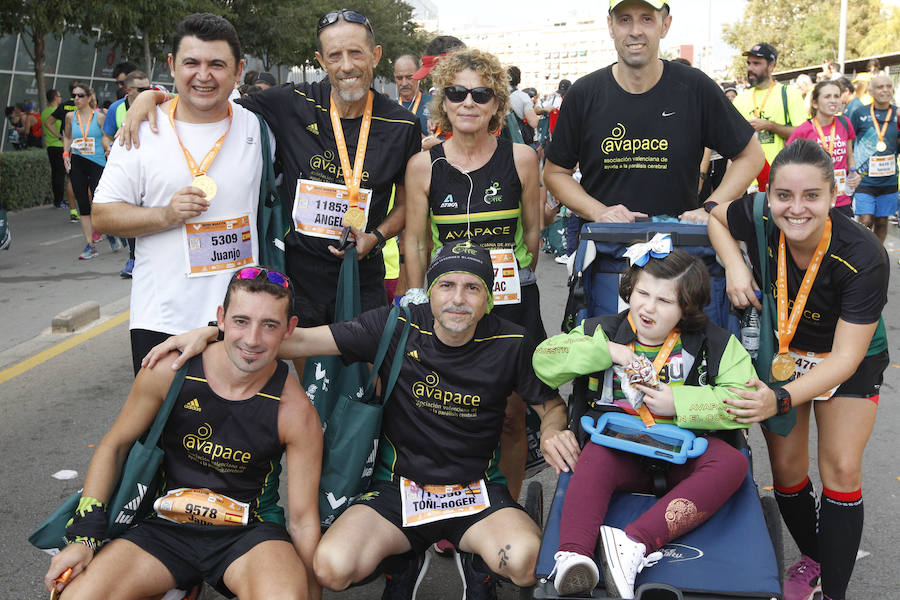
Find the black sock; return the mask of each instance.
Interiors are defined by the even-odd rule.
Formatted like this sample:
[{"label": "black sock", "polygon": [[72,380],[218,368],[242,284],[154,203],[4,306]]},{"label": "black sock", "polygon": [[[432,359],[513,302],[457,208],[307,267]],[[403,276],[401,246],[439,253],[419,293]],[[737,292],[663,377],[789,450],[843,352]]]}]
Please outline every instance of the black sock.
[{"label": "black sock", "polygon": [[791,535],[797,544],[801,553],[819,563],[819,546],[817,536],[819,507],[817,498],[808,476],[801,484],[789,488],[781,486],[776,482],[774,486],[774,494],[782,517]]},{"label": "black sock", "polygon": [[820,513],[819,544],[821,551],[820,561],[822,572],[822,585],[823,593],[834,600],[841,600],[845,598],[846,592],[854,566],[863,528],[864,513],[861,489],[853,492],[837,492],[824,488],[822,494],[822,500]]}]

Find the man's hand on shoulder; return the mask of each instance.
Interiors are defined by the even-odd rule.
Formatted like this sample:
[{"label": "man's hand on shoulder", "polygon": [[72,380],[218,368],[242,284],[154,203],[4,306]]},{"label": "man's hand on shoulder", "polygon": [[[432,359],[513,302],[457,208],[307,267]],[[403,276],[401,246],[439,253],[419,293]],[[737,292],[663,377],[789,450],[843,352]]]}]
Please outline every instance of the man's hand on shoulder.
[{"label": "man's hand on shoulder", "polygon": [[157,104],[164,102],[168,95],[157,90],[148,90],[140,93],[128,109],[125,119],[116,136],[119,140],[119,144],[129,149],[133,146],[137,149],[140,145],[138,132],[143,121],[148,121],[150,129],[154,134],[158,133],[156,118],[156,108]]}]

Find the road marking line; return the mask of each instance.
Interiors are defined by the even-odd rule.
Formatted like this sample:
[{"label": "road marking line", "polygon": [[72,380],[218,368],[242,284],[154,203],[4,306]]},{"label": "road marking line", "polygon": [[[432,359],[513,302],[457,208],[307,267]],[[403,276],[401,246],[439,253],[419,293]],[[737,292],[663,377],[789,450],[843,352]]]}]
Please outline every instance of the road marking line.
[{"label": "road marking line", "polygon": [[47,246],[78,238],[83,237],[83,233],[78,233],[70,236],[54,240],[47,241],[39,243],[40,246]]},{"label": "road marking line", "polygon": [[56,345],[22,361],[0,372],[0,384],[4,383],[53,358],[115,327],[128,320],[130,311],[126,311],[98,325],[79,334],[65,340]]}]

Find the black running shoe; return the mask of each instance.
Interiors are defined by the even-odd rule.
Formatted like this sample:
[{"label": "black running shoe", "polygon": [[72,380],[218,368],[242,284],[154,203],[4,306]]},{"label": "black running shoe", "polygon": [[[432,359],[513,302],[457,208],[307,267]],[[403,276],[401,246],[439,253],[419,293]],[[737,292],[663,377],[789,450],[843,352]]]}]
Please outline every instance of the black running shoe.
[{"label": "black running shoe", "polygon": [[427,551],[425,553],[417,556],[414,560],[405,561],[403,568],[399,571],[385,572],[385,586],[382,596],[382,600],[413,600],[430,564],[431,553]]},{"label": "black running shoe", "polygon": [[458,551],[456,555],[457,566],[464,585],[465,600],[497,600],[497,577],[487,566],[481,558],[471,553]]}]

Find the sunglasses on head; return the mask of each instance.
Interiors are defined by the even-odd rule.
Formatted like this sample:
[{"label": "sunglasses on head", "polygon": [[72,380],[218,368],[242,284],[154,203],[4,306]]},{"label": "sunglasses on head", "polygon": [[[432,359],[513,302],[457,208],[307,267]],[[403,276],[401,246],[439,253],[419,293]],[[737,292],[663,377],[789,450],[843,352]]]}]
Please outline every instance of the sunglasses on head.
[{"label": "sunglasses on head", "polygon": [[88,94],[82,93],[72,93],[73,97],[82,98],[84,98],[88,96]]},{"label": "sunglasses on head", "polygon": [[495,95],[493,88],[482,86],[470,89],[460,85],[452,85],[444,88],[443,91],[446,98],[453,103],[462,103],[470,93],[474,102],[480,104],[487,104]]},{"label": "sunglasses on head", "polygon": [[325,28],[337,22],[341,16],[348,22],[363,25],[374,35],[372,27],[366,16],[356,11],[342,8],[341,10],[329,12],[319,19],[317,27],[317,35]]},{"label": "sunglasses on head", "polygon": [[283,287],[289,290],[293,293],[292,285],[289,279],[283,274],[277,271],[259,267],[246,267],[239,270],[233,275],[232,280],[243,280],[266,279],[271,283],[278,286]]}]

